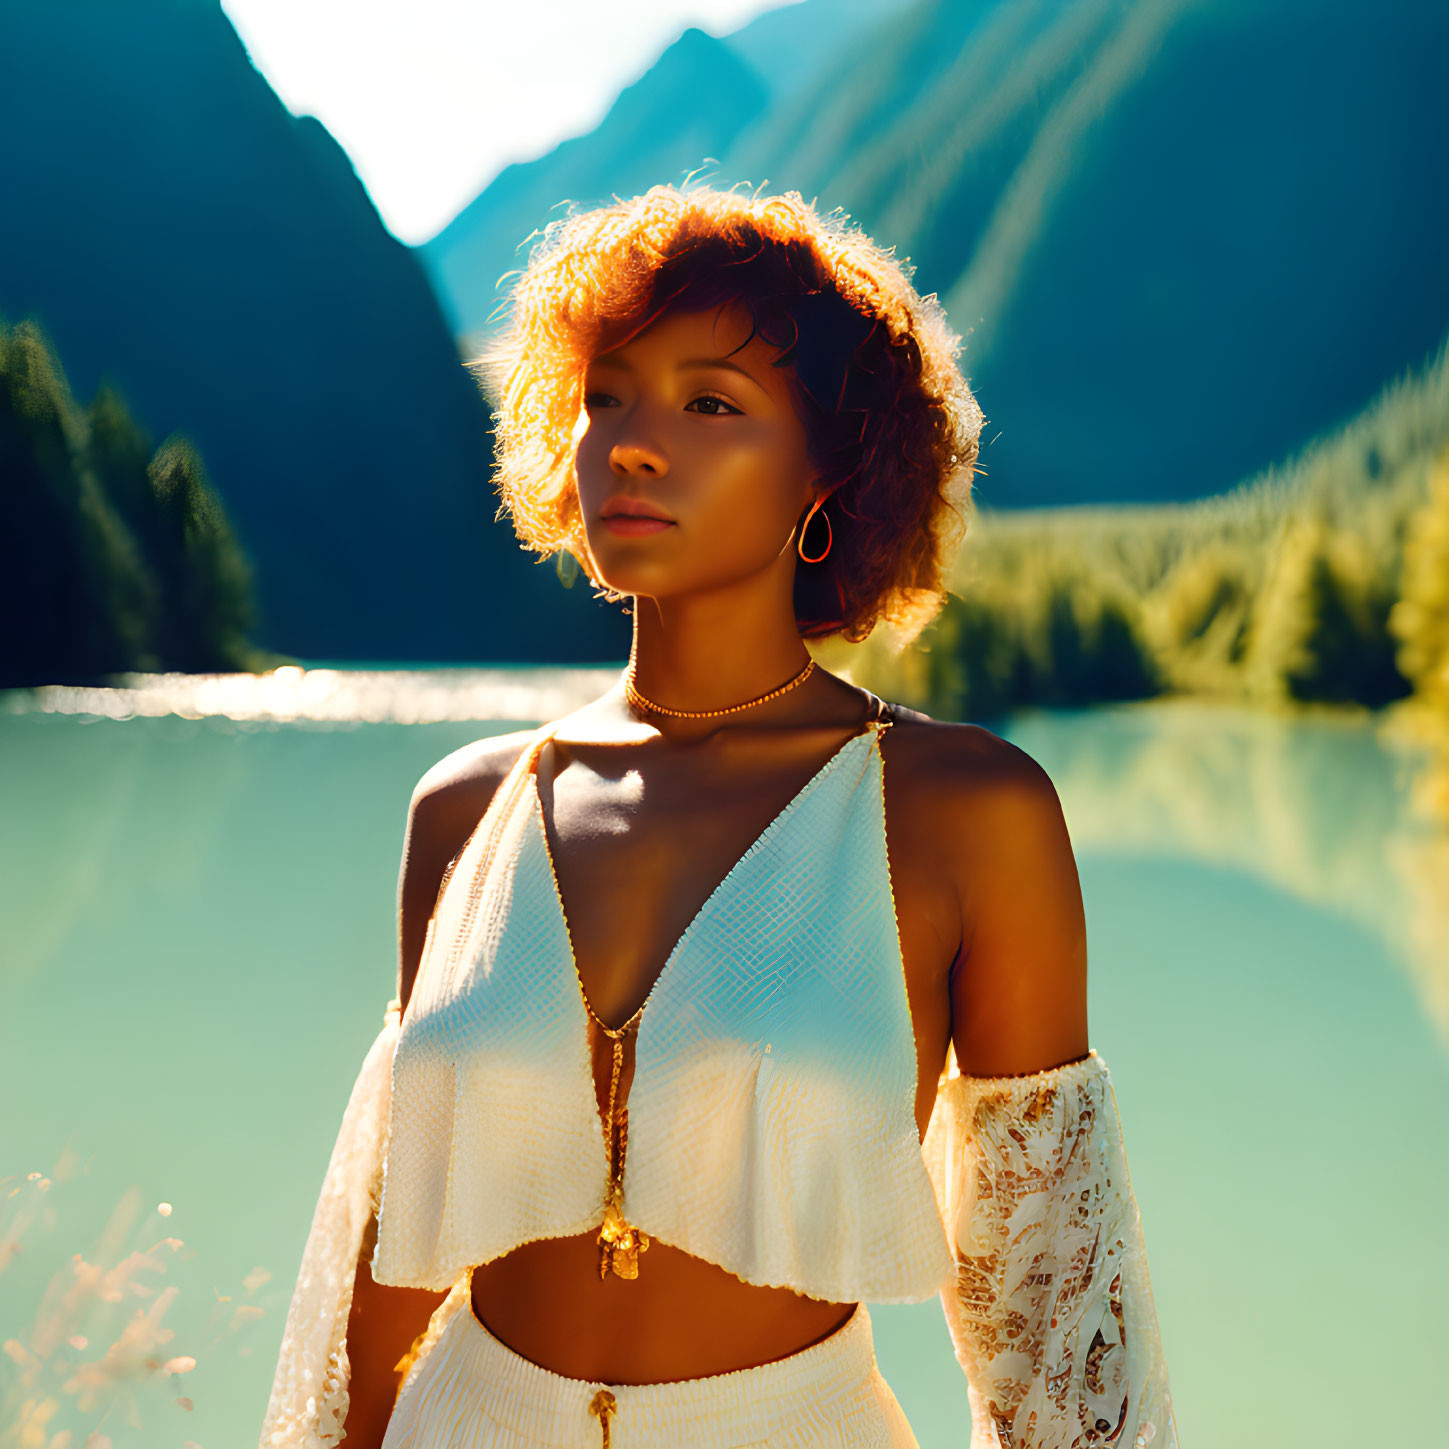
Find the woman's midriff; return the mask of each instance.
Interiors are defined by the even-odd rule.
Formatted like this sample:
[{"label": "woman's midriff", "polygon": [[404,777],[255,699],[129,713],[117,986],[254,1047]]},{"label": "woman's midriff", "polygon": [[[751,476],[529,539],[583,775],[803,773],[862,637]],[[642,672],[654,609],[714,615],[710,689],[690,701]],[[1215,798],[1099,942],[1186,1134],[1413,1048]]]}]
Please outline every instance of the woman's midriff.
[{"label": "woman's midriff", "polygon": [[[721,1267],[652,1237],[633,1278],[601,1271],[601,1248],[597,1230],[574,1236],[546,1238],[522,1245],[471,1272],[473,1314],[498,1340],[524,1358],[561,1376],[606,1384],[665,1383],[750,1368],[788,1356],[829,1336],[849,1320],[855,1305],[810,1298],[788,1289],[753,1285]],[[607,1143],[615,1142],[608,1125],[611,1102],[624,1119],[634,1073],[638,1012],[627,1029],[604,1027],[584,1000],[595,1092]],[[626,1149],[618,1155],[623,1179],[628,1177]]]},{"label": "woman's midriff", "polygon": [[664,1383],[750,1368],[788,1356],[830,1336],[847,1322],[856,1306],[809,1298],[787,1289],[755,1286],[715,1265],[655,1239],[647,1253],[647,1269],[634,1280],[599,1276],[595,1233],[532,1242],[472,1271],[471,1298],[474,1315],[497,1339],[524,1358],[558,1375],[606,1384]]}]

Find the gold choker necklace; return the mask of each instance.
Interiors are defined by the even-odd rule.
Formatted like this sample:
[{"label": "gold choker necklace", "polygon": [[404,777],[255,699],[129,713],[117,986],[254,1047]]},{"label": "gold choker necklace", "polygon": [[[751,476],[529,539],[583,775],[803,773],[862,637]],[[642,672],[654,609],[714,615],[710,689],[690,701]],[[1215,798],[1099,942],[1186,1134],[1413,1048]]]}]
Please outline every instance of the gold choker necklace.
[{"label": "gold choker necklace", "polygon": [[661,705],[642,695],[635,685],[635,660],[631,657],[624,680],[625,694],[630,703],[638,709],[675,718],[700,719],[722,716],[752,708],[784,694],[803,684],[815,668],[815,661],[811,658],[799,673],[781,686],[761,696],[742,703],[715,710],[689,711],[672,709]]}]

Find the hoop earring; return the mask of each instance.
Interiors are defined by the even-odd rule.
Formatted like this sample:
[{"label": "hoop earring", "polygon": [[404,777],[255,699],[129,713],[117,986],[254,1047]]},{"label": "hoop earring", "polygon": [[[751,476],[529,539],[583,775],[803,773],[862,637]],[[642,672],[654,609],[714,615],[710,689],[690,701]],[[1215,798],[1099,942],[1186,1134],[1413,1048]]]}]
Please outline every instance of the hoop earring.
[{"label": "hoop earring", "polygon": [[800,558],[806,563],[817,563],[823,561],[829,553],[833,543],[833,530],[828,516],[821,511],[820,515],[827,525],[827,542],[825,548],[818,556],[812,557],[805,555],[803,547],[805,534],[811,521],[818,510],[822,510],[826,498],[823,494],[812,506],[801,528],[797,548]]}]

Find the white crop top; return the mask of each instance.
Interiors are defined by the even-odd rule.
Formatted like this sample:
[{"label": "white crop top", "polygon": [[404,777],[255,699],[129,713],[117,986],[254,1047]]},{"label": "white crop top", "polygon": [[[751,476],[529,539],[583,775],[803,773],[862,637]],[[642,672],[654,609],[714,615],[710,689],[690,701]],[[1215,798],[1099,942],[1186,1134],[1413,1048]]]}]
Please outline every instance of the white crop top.
[{"label": "white crop top", "polygon": [[923,1145],[915,1119],[917,1063],[889,872],[881,743],[888,716],[844,744],[771,822],[716,888],[675,945],[638,1018],[622,1172],[613,1172],[588,1046],[589,1019],[547,842],[535,771],[547,727],[525,749],[443,883],[404,1021],[393,1003],[349,1101],[299,1272],[261,1444],[335,1446],[346,1414],[346,1330],[354,1270],[369,1217],[378,1217],[371,1276],[381,1284],[451,1291],[428,1333],[465,1302],[469,1270],[529,1241],[599,1229],[615,1183],[628,1224],[750,1281],[836,1301],[906,1302],[940,1295],[973,1406],[972,1446],[1177,1445],[1142,1240],[1108,1074],[1098,1054],[1029,1077],[965,1078],[948,1066]]},{"label": "white crop top", "polygon": [[[848,740],[773,820],[706,901],[669,956],[638,1022],[622,1182],[624,1216],[635,1228],[758,1283],[843,1302],[920,1300],[936,1293],[953,1268],[913,1114],[918,1072],[888,872],[877,728]],[[604,1215],[610,1166],[588,1044],[589,1021],[545,837],[536,773],[539,738],[499,793],[499,811],[465,848],[442,895],[393,1058],[391,1126],[372,1274],[381,1283],[445,1290],[471,1265],[485,1263],[527,1241],[598,1229]]]}]

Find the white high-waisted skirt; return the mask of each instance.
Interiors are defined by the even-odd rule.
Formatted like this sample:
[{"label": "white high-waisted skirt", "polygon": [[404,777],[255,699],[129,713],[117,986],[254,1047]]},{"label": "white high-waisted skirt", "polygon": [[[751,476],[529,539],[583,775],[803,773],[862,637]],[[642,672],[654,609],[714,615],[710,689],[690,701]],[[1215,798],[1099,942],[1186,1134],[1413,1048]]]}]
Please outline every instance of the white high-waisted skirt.
[{"label": "white high-waisted skirt", "polygon": [[517,1354],[492,1335],[472,1311],[470,1299],[458,1293],[445,1326],[408,1370],[392,1414],[382,1449],[635,1449],[825,1449],[917,1449],[913,1431],[876,1363],[870,1318],[863,1303],[832,1336],[785,1358],[753,1368],[663,1384],[607,1385],[558,1375]]}]

